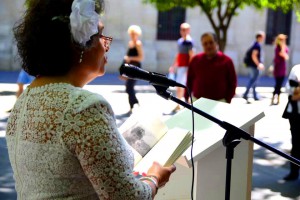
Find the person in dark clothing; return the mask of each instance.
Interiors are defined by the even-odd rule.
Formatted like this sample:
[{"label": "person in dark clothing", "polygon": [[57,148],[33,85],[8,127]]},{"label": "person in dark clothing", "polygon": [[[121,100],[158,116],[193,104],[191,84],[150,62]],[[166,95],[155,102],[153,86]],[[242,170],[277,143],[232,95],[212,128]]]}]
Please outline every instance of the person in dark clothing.
[{"label": "person in dark clothing", "polygon": [[[300,89],[299,85],[300,81],[300,65],[295,65],[292,69],[289,75],[287,85],[286,83],[286,88],[289,95],[289,100],[288,102],[285,110],[282,117],[288,119],[290,124],[291,138],[292,147],[290,152],[291,156],[299,160],[300,158],[300,133],[299,135],[300,129],[300,95]],[[293,163],[290,163],[290,171],[288,175],[283,178],[284,180],[288,181],[297,180],[299,176],[299,166]]]},{"label": "person in dark clothing", "polygon": [[[141,68],[141,63],[144,57],[143,52],[142,42],[139,39],[139,37],[142,33],[141,29],[139,26],[135,25],[131,25],[128,29],[128,33],[130,37],[130,41],[128,43],[128,49],[127,54],[124,58],[124,62]],[[136,80],[128,78],[125,84],[126,88],[126,92],[128,95],[128,97],[130,108],[129,114],[131,114],[135,104],[139,104],[134,88],[135,84],[136,84]]]},{"label": "person in dark clothing", "polygon": [[253,96],[254,100],[259,100],[259,98],[256,92],[256,85],[260,72],[260,71],[264,70],[264,66],[262,62],[262,53],[261,44],[264,40],[265,36],[265,33],[261,31],[256,34],[256,40],[249,50],[250,58],[246,65],[249,70],[250,79],[247,85],[245,93],[244,92],[243,97],[248,103],[248,94],[250,90],[251,87],[253,91]]}]

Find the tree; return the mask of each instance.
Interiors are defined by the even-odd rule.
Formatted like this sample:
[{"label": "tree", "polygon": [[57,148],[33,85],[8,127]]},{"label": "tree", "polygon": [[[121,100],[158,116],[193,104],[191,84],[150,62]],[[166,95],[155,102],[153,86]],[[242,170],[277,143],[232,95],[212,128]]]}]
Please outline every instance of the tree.
[{"label": "tree", "polygon": [[[300,5],[300,0],[143,0],[144,3],[150,3],[155,5],[159,11],[164,11],[169,10],[175,7],[191,8],[199,6],[204,13],[208,19],[219,41],[219,46],[221,51],[224,51],[226,46],[227,40],[227,32],[233,17],[237,15],[240,9],[242,9],[246,6],[252,6],[257,9],[270,8],[275,10],[280,8],[284,13],[294,9],[299,11]],[[299,12],[297,12],[299,20],[300,18]]]}]

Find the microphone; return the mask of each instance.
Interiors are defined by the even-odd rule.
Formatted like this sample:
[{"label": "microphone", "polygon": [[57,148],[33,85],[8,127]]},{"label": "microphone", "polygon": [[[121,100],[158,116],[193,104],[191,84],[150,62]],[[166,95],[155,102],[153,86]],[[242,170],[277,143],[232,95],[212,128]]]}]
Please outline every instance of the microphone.
[{"label": "microphone", "polygon": [[185,86],[173,80],[167,78],[166,75],[161,74],[154,72],[150,72],[142,69],[136,66],[124,63],[120,68],[120,75],[124,75],[130,78],[137,80],[139,79],[147,81],[151,84],[156,85],[170,87],[168,86],[176,87],[174,86],[186,88],[185,87]]}]

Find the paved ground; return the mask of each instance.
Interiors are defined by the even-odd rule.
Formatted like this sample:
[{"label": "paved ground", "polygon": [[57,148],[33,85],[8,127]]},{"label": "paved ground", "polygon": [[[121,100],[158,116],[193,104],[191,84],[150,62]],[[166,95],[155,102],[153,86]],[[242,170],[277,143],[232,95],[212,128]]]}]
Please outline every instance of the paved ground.
[{"label": "paved ground", "polygon": [[[255,144],[254,158],[252,200],[300,200],[300,179],[292,182],[285,182],[280,179],[288,173],[288,162],[283,158]],[[258,90],[262,98],[261,100],[255,102],[250,99],[252,103],[262,106],[266,116],[261,120],[257,124],[254,137],[288,154],[291,147],[290,142],[289,124],[287,120],[280,118],[287,99],[286,93],[282,95],[282,102],[276,106],[270,106],[270,101],[273,82],[272,78],[265,77],[260,80]],[[14,83],[18,73],[4,72],[0,72],[0,200],[12,200],[16,198],[12,173],[7,154],[7,149],[5,141],[5,128],[8,115],[5,111],[11,108],[15,101],[14,94],[17,88]],[[101,93],[111,104],[117,117],[117,123],[120,125],[126,118],[122,114],[127,112],[129,108],[127,101],[127,96],[124,92],[123,82],[119,80],[117,74],[108,74],[104,77],[96,80],[85,88],[94,92]],[[137,96],[140,101],[141,107],[150,112],[169,113],[175,105],[174,103],[163,99],[155,94],[153,87],[144,82],[139,82],[137,89]],[[237,106],[246,103],[244,99],[240,98],[245,89],[244,87],[247,81],[246,77],[239,77],[239,86],[237,89],[237,94],[232,103]],[[165,115],[166,118],[171,116]]]}]

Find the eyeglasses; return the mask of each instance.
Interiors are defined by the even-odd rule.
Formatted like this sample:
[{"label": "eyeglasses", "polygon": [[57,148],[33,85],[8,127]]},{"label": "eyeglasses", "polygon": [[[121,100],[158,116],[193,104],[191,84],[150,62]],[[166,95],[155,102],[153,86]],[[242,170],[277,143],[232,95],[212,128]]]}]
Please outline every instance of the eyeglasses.
[{"label": "eyeglasses", "polygon": [[104,47],[106,48],[106,53],[108,51],[111,44],[113,40],[113,38],[111,37],[105,36],[101,34],[99,34],[99,38],[103,39],[104,43]]}]

